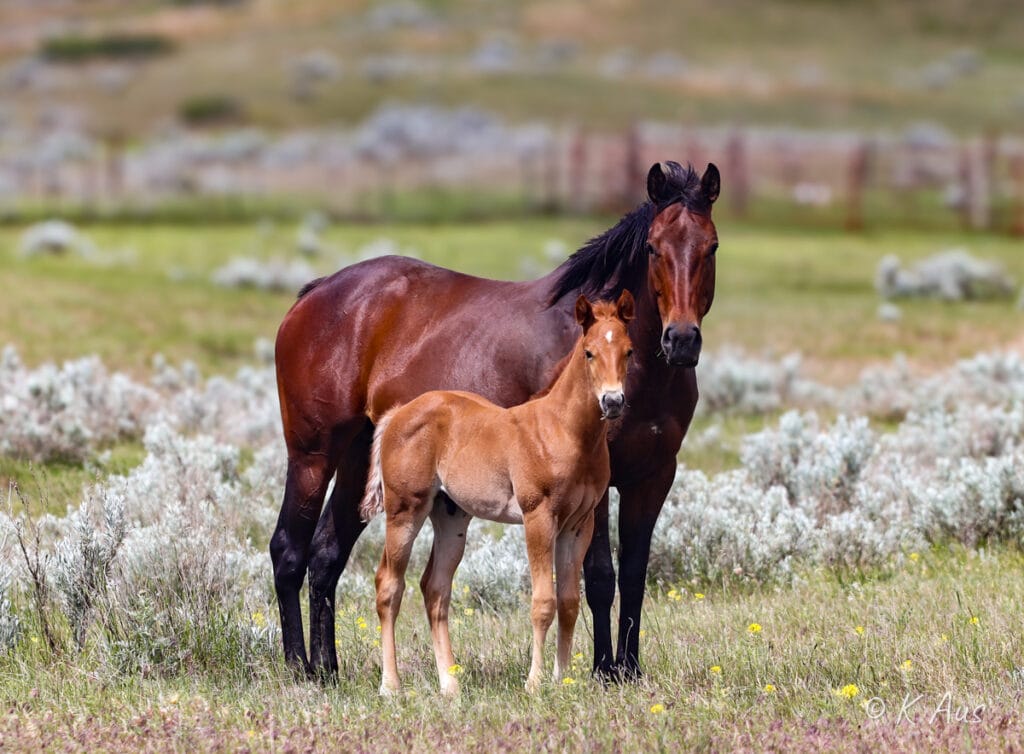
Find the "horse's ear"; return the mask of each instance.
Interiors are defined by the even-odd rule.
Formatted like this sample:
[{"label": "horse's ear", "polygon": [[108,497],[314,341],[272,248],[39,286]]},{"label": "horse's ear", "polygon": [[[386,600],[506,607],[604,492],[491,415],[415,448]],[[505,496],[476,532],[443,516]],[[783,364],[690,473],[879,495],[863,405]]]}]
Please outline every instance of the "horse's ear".
[{"label": "horse's ear", "polygon": [[701,180],[701,190],[703,195],[709,203],[714,203],[720,195],[720,174],[717,166],[713,163],[709,163]]},{"label": "horse's ear", "polygon": [[577,321],[585,331],[596,321],[591,304],[585,295],[581,294],[576,301],[575,310],[575,316]]},{"label": "horse's ear", "polygon": [[647,188],[649,199],[657,205],[671,198],[671,192],[669,188],[669,179],[672,174],[673,163],[669,162],[660,162],[654,164],[650,169],[647,179]]},{"label": "horse's ear", "polygon": [[634,318],[635,312],[635,303],[634,298],[629,290],[623,289],[616,303],[616,311],[617,315],[623,322],[628,323]]}]

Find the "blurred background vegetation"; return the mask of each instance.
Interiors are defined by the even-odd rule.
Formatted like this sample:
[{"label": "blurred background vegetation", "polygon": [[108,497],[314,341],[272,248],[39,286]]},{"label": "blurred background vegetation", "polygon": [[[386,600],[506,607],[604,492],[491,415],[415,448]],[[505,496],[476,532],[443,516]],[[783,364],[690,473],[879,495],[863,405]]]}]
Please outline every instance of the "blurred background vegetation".
[{"label": "blurred background vegetation", "polygon": [[663,158],[719,163],[725,172],[725,214],[762,222],[859,228],[870,223],[1024,231],[1024,150],[1018,134],[1024,107],[1024,14],[1013,0],[856,2],[730,0],[722,3],[606,0],[505,3],[492,0],[387,0],[383,2],[239,0],[13,0],[4,3],[0,55],[0,211],[11,222],[58,213],[81,219],[235,220],[300,214],[311,206],[348,219],[461,219],[529,213],[619,211],[641,196],[645,167]]}]

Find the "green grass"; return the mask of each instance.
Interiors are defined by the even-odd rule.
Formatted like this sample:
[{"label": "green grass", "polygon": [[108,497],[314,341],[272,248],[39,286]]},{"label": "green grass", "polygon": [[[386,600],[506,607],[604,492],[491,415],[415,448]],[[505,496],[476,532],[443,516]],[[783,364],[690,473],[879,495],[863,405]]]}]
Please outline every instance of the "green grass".
[{"label": "green grass", "polygon": [[[252,224],[212,226],[90,225],[84,231],[105,253],[123,261],[102,265],[79,258],[23,259],[17,255],[18,228],[0,229],[0,343],[13,342],[28,363],[98,353],[110,367],[147,374],[152,355],[160,351],[173,361],[193,359],[205,373],[229,371],[251,361],[253,340],[274,337],[277,326],[293,300],[291,295],[220,289],[209,281],[210,272],[237,254],[265,258],[292,253],[296,226]],[[832,230],[766,228],[726,221],[719,222],[721,244],[715,305],[704,323],[706,348],[736,345],[753,352],[780,355],[793,350],[803,353],[811,374],[834,383],[850,382],[862,367],[902,352],[926,367],[943,364],[978,351],[1016,343],[1024,318],[1011,300],[952,304],[921,301],[902,302],[903,320],[896,324],[878,321],[873,278],[878,261],[888,253],[907,261],[958,245],[978,256],[998,260],[1019,280],[1024,280],[1024,260],[1014,239],[955,231],[881,230],[852,236]],[[549,269],[555,264],[542,256],[546,240],[562,239],[571,250],[615,221],[609,218],[540,218],[460,224],[334,225],[324,237],[332,251],[315,263],[323,273],[337,269],[339,257],[383,236],[418,252],[425,260],[474,274],[502,278],[523,277],[525,259],[535,271]]]},{"label": "green grass", "polygon": [[[639,683],[605,688],[589,678],[589,618],[585,612],[577,632],[571,684],[548,683],[531,698],[521,689],[530,654],[527,610],[507,614],[467,613],[461,604],[454,604],[453,645],[462,671],[460,700],[440,699],[419,594],[410,590],[399,623],[399,660],[405,689],[398,699],[378,699],[379,659],[371,600],[344,599],[338,617],[342,672],[335,688],[293,681],[276,658],[256,667],[243,669],[232,656],[214,656],[208,666],[170,677],[119,676],[97,665],[91,651],[54,660],[30,628],[13,654],[0,657],[0,699],[8,711],[0,725],[5,744],[19,750],[65,740],[85,749],[149,746],[187,750],[319,748],[423,751],[450,748],[459,751],[492,750],[496,741],[506,750],[594,750],[764,749],[811,750],[880,750],[896,743],[922,751],[955,747],[968,735],[978,750],[997,750],[1021,734],[1018,699],[1022,683],[1019,665],[1024,645],[1018,606],[1024,598],[1024,560],[1019,552],[1000,548],[974,553],[938,548],[901,557],[883,569],[861,574],[803,573],[793,587],[663,585],[647,602],[640,644],[647,677]],[[981,723],[956,724],[955,708],[981,706]],[[886,707],[876,721],[862,704],[877,697]],[[897,719],[905,697],[913,701],[908,719]],[[836,693],[851,684],[857,687],[852,699]],[[256,624],[274,616],[253,615]]]},{"label": "green grass", "polygon": [[[419,596],[411,593],[403,613],[401,662],[407,690],[398,701],[377,698],[378,662],[372,600],[343,596],[339,627],[343,673],[337,688],[294,682],[283,669],[277,647],[250,666],[216,648],[169,677],[116,673],[94,643],[81,654],[49,655],[31,619],[14,654],[0,657],[0,738],[5,748],[30,750],[67,744],[90,750],[155,746],[187,750],[296,748],[492,749],[496,736],[508,749],[816,749],[950,748],[968,734],[977,750],[996,749],[1022,732],[1016,711],[1023,637],[1018,613],[1024,589],[1022,555],[1012,548],[973,552],[939,549],[865,573],[805,572],[790,586],[657,584],[646,607],[641,647],[647,678],[638,684],[605,689],[588,677],[590,617],[584,609],[575,648],[587,655],[573,671],[574,685],[548,686],[534,699],[521,692],[529,651],[528,613],[494,614],[455,607],[454,642],[465,673],[462,699],[455,704],[438,698]],[[295,225],[98,225],[83,229],[104,253],[123,261],[103,266],[81,258],[21,259],[16,252],[19,228],[0,229],[0,342],[13,342],[29,363],[99,353],[110,366],[146,377],[152,353],[196,361],[207,375],[251,362],[252,339],[272,336],[292,296],[220,289],[208,282],[209,272],[236,254],[269,257],[293,245]],[[734,344],[758,353],[802,352],[811,375],[835,385],[851,381],[864,366],[904,351],[921,371],[986,348],[1017,344],[1021,322],[1013,301],[961,304],[907,302],[900,324],[878,323],[872,277],[880,256],[895,252],[907,261],[955,245],[1003,262],[1018,279],[1024,278],[1018,243],[1001,237],[921,230],[882,230],[855,237],[828,230],[767,228],[722,221],[716,304],[704,325],[707,349]],[[481,223],[375,226],[335,225],[325,235],[332,254],[350,252],[381,235],[418,250],[425,259],[480,275],[518,276],[524,256],[543,267],[543,243],[559,237],[572,248],[613,221],[609,218],[538,219]],[[0,458],[0,479],[17,478],[38,512],[62,513],[95,472],[76,465],[52,464],[40,467]],[[712,473],[734,466],[739,439],[771,419],[727,417],[720,421],[720,446],[692,442],[710,421],[699,418],[682,455],[688,466]],[[981,725],[937,727],[929,718],[949,691],[954,705],[987,705]],[[113,446],[108,472],[126,471],[142,458],[137,442]],[[896,726],[893,719],[906,693],[923,695],[910,722]],[[889,718],[873,723],[859,703],[876,696],[886,701]],[[834,694],[849,683],[859,688],[852,701]],[[266,606],[258,621],[277,620]]]}]

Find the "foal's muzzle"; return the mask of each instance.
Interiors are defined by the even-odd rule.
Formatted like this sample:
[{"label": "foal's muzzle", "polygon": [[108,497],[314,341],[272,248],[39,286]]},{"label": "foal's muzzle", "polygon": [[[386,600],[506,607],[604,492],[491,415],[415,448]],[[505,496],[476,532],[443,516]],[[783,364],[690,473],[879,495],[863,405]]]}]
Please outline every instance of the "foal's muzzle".
[{"label": "foal's muzzle", "polygon": [[699,327],[694,324],[681,325],[683,326],[670,325],[664,329],[661,342],[664,353],[669,364],[674,366],[695,367],[699,360],[702,344],[702,335]]},{"label": "foal's muzzle", "polygon": [[615,419],[622,415],[625,405],[625,395],[621,392],[607,392],[602,394],[599,401],[603,416],[608,419]]}]

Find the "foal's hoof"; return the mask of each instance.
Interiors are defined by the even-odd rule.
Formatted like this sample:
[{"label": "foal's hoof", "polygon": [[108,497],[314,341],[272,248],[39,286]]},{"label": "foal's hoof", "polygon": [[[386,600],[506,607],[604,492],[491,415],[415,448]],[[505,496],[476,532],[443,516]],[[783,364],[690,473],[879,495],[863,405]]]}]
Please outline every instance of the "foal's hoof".
[{"label": "foal's hoof", "polygon": [[440,690],[442,695],[449,698],[460,696],[460,686],[458,680],[449,675],[441,681]]},{"label": "foal's hoof", "polygon": [[391,682],[382,682],[379,691],[379,695],[384,698],[395,697],[400,693],[400,684]]},{"label": "foal's hoof", "polygon": [[541,684],[541,678],[530,676],[525,683],[525,689],[528,694],[534,694],[539,691]]}]

